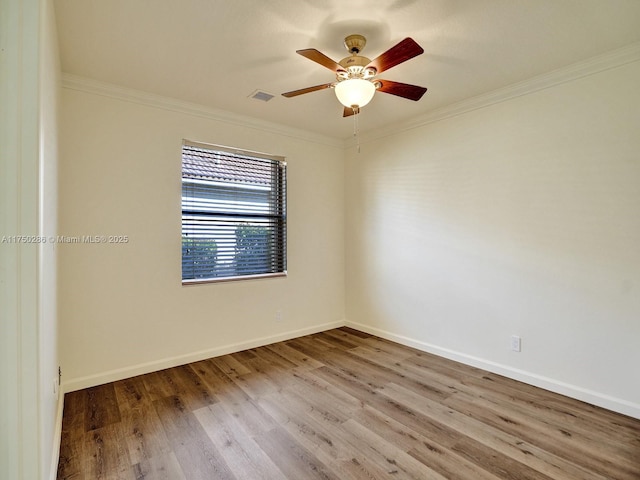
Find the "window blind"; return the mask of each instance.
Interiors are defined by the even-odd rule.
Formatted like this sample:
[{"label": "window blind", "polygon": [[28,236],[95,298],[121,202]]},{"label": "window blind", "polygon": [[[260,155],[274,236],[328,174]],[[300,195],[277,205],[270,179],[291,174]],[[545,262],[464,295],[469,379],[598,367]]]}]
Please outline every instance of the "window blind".
[{"label": "window blind", "polygon": [[284,158],[215,146],[207,146],[184,141],[182,152],[182,283],[250,276],[282,274],[286,272],[286,165]]}]

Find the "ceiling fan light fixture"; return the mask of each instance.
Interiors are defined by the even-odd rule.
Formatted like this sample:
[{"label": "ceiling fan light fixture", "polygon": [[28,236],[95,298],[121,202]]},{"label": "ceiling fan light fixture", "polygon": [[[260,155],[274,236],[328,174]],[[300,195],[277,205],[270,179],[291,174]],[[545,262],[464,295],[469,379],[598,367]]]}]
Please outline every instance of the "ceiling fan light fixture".
[{"label": "ceiling fan light fixture", "polygon": [[374,96],[376,88],[374,84],[370,81],[358,78],[340,81],[335,86],[335,92],[337,97],[341,104],[348,108],[355,107],[361,108],[369,103]]}]

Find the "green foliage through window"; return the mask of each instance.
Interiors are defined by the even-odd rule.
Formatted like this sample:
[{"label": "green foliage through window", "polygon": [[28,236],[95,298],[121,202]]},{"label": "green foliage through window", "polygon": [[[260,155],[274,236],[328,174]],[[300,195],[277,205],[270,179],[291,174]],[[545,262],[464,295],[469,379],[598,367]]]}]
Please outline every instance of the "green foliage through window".
[{"label": "green foliage through window", "polygon": [[236,229],[236,265],[238,273],[243,274],[254,274],[263,272],[268,269],[270,236],[267,228],[262,226],[256,226],[247,223],[239,225]]},{"label": "green foliage through window", "polygon": [[192,238],[182,236],[182,258],[190,260],[185,264],[183,260],[183,278],[186,274],[189,278],[209,278],[214,274],[216,265],[217,255],[217,244],[214,239]]}]

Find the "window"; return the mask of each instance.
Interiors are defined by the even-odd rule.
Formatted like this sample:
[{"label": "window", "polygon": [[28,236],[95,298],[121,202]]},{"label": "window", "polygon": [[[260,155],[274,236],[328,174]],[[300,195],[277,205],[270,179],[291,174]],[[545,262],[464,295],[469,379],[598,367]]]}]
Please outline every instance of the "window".
[{"label": "window", "polygon": [[286,165],[284,158],[270,155],[184,141],[182,151],[182,280],[184,284],[226,279],[281,275],[286,275]]}]

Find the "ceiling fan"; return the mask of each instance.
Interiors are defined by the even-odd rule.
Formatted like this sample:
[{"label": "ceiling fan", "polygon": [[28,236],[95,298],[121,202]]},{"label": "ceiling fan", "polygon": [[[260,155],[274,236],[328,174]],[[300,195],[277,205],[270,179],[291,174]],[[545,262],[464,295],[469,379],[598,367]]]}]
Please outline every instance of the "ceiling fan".
[{"label": "ceiling fan", "polygon": [[346,37],[344,41],[345,46],[351,55],[337,62],[315,49],[296,50],[297,53],[333,71],[336,75],[336,81],[283,93],[286,98],[334,87],[337,98],[344,106],[343,116],[347,116],[357,114],[361,108],[370,102],[376,91],[394,95],[418,102],[428,88],[380,79],[376,75],[425,52],[412,38],[406,38],[373,60],[360,55],[366,44],[366,38],[358,33]]}]

